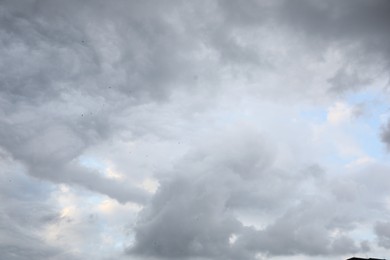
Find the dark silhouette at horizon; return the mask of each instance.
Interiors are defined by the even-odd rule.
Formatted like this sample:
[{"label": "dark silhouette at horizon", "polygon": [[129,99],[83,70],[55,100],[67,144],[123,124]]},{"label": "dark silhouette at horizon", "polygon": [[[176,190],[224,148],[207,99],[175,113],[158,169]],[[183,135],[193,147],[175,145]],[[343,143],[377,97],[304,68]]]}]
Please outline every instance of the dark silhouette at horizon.
[{"label": "dark silhouette at horizon", "polygon": [[353,258],[349,258],[345,260],[385,260],[387,259],[372,258],[365,258],[355,257],[351,257]]}]

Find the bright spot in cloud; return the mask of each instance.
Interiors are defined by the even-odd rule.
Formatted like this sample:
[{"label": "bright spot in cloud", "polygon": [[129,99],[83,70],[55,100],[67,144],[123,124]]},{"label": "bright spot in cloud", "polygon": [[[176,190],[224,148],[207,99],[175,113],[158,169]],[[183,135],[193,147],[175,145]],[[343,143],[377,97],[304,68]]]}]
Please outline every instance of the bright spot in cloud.
[{"label": "bright spot in cloud", "polygon": [[359,115],[360,111],[359,108],[355,107],[343,102],[336,102],[335,104],[328,108],[327,121],[332,124],[337,125],[351,121],[354,118]]},{"label": "bright spot in cloud", "polygon": [[229,244],[232,245],[236,242],[237,238],[238,238],[236,234],[231,234],[229,237]]},{"label": "bright spot in cloud", "polygon": [[157,190],[159,186],[159,182],[155,179],[151,178],[147,178],[142,181],[142,182],[139,186],[145,190],[149,192],[154,194]]}]

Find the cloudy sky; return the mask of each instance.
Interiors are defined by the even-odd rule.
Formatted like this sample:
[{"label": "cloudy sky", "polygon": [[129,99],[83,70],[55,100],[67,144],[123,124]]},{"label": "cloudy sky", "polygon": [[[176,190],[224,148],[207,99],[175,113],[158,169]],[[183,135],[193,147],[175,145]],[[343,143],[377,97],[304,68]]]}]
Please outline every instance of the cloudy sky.
[{"label": "cloudy sky", "polygon": [[390,247],[390,85],[390,0],[244,0],[207,0],[193,1],[171,0],[66,0],[1,0],[0,8],[0,258],[6,260],[85,260],[146,260],[169,259],[192,260],[274,260],[343,259],[353,256],[386,258]]}]

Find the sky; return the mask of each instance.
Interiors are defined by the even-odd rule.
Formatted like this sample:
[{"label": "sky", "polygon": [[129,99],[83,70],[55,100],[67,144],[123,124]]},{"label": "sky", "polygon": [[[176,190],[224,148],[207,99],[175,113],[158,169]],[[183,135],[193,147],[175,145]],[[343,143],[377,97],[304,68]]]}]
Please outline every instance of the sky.
[{"label": "sky", "polygon": [[390,0],[204,0],[194,1],[172,0],[66,0],[1,0],[0,8],[0,260],[85,260],[155,260],[159,259],[198,260],[306,260],[345,259],[353,256],[383,258],[390,257],[390,155],[390,73]]}]

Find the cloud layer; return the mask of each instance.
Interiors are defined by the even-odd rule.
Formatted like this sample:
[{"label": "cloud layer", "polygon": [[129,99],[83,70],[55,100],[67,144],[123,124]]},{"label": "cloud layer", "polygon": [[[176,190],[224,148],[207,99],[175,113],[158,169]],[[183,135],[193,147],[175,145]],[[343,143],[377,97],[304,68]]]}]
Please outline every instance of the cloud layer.
[{"label": "cloud layer", "polygon": [[384,0],[365,1],[361,0],[329,1],[306,0],[282,1],[160,1],[61,1],[31,0],[19,2],[9,0],[0,2],[0,185],[0,228],[5,231],[0,235],[0,254],[9,259],[227,259],[340,259],[359,254],[380,258],[390,246],[388,214],[390,210],[386,184],[389,180],[388,149],[390,145],[388,102],[388,71],[390,63],[389,2]]}]

